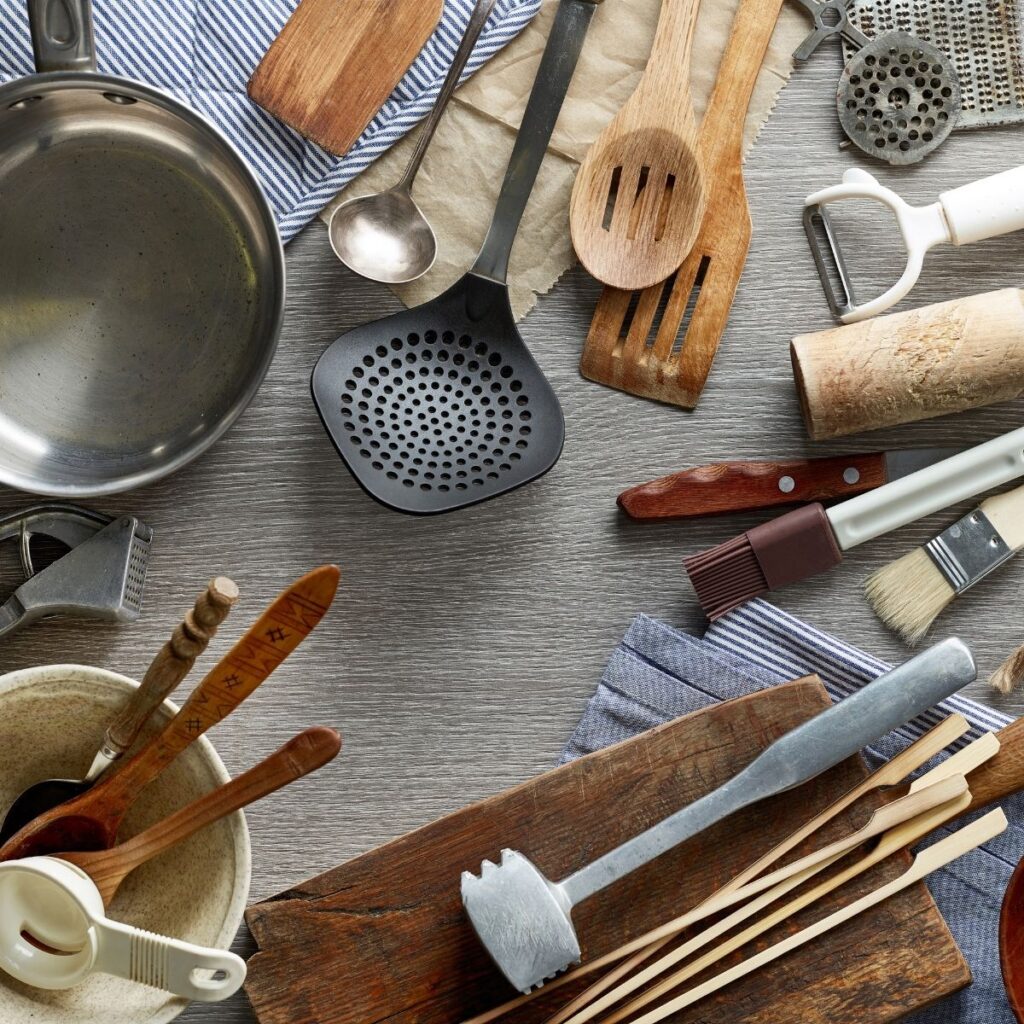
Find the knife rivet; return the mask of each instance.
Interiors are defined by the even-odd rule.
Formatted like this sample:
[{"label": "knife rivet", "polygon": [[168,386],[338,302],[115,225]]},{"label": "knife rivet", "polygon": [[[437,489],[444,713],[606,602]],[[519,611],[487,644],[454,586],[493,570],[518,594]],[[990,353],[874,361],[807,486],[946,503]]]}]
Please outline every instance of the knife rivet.
[{"label": "knife rivet", "polygon": [[858,469],[854,467],[847,467],[843,473],[843,479],[846,484],[851,485],[858,483],[860,479],[860,473]]},{"label": "knife rivet", "polygon": [[778,486],[780,491],[787,494],[793,491],[796,485],[793,477],[787,475],[781,477],[778,482]]}]

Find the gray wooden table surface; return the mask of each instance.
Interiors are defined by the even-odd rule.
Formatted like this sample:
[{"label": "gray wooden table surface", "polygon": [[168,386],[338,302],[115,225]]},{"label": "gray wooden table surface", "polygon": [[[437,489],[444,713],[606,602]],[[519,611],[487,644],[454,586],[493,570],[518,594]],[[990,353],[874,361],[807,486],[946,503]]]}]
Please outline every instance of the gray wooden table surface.
[{"label": "gray wooden table surface", "polygon": [[[330,253],[323,224],[313,223],[288,249],[289,293],[286,325],[276,359],[257,399],[228,436],[193,466],[157,486],[95,504],[107,511],[132,511],[157,531],[142,620],[132,627],[47,622],[4,641],[0,665],[5,670],[49,662],[85,662],[138,676],[208,576],[223,572],[238,580],[244,600],[205,664],[283,584],[317,563],[336,560],[344,570],[343,584],[331,616],[258,695],[210,735],[231,771],[241,771],[302,727],[323,722],[344,731],[345,752],[330,768],[250,810],[254,856],[252,899],[260,899],[463,805],[551,767],[620,636],[638,611],[699,632],[703,618],[680,568],[681,556],[725,539],[763,518],[750,516],[650,527],[624,522],[613,498],[624,486],[710,460],[862,451],[901,445],[976,443],[1020,424],[1018,403],[829,445],[811,446],[801,426],[789,365],[789,337],[830,323],[798,219],[803,197],[861,161],[836,147],[841,138],[831,97],[841,63],[828,45],[788,85],[748,162],[746,176],[754,224],[753,244],[729,327],[703,401],[693,414],[609,390],[579,378],[576,365],[599,286],[574,269],[524,322],[524,336],[561,397],[568,425],[564,454],[549,476],[511,495],[451,516],[411,519],[377,506],[352,482],[323,431],[309,397],[308,378],[316,358],[338,333],[399,308],[389,291],[345,272]],[[866,573],[922,543],[953,519],[949,512],[854,550],[836,572],[776,595],[779,605],[888,659],[903,659],[908,651],[874,619],[859,590]],[[932,635],[960,634],[974,649],[984,677],[970,691],[991,701],[984,678],[1024,636],[1020,589],[1024,564],[1010,565],[946,613]],[[1024,132],[1002,129],[956,135],[920,166],[899,172],[870,168],[914,202],[932,201],[941,190],[1024,161]],[[908,306],[1020,283],[1019,235],[935,254]],[[240,1024],[255,1019],[241,994],[224,1005],[191,1008],[181,1019],[188,1024]],[[26,504],[25,495],[0,494],[0,513]],[[1024,697],[992,702],[1018,714]],[[13,546],[2,559],[13,580]]]}]

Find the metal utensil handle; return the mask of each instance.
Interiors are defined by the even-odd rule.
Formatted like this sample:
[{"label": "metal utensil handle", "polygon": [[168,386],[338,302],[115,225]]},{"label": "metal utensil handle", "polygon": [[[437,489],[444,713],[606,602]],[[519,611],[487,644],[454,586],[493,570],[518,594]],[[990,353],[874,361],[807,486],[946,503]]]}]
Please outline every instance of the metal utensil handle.
[{"label": "metal utensil handle", "polygon": [[976,678],[976,668],[969,650],[959,639],[951,638],[928,649],[782,736],[741,772],[722,786],[596,860],[560,883],[574,905],[739,809],[804,783],[958,691]]},{"label": "metal utensil handle", "polygon": [[36,70],[40,72],[79,71],[96,71],[91,9],[91,0],[28,0],[28,11]]},{"label": "metal utensil handle", "polygon": [[496,1],[492,0],[478,0],[472,12],[464,35],[455,54],[451,65],[433,106],[424,123],[408,166],[397,187],[410,189],[435,131],[460,80],[463,72]]},{"label": "metal utensil handle", "polygon": [[490,227],[471,272],[499,283],[505,283],[510,251],[576,66],[594,9],[602,0],[560,0],[559,8],[544,51],[510,159]]}]

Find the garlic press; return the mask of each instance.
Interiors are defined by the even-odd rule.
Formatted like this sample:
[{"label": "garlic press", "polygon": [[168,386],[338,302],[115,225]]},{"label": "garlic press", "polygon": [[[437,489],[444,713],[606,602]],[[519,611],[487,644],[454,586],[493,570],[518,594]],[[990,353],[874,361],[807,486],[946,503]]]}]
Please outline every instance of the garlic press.
[{"label": "garlic press", "polygon": [[[149,526],[132,516],[109,517],[77,505],[57,502],[37,505],[0,520],[0,541],[16,539],[25,580],[0,607],[0,637],[42,617],[58,614],[126,622],[139,618],[153,532]],[[33,561],[32,540],[37,537],[48,537],[71,549],[38,571]]]},{"label": "garlic press", "polygon": [[[858,168],[846,170],[841,184],[826,188],[806,197],[803,225],[826,297],[833,315],[842,323],[852,323],[872,317],[893,306],[908,294],[920,275],[925,255],[933,246],[948,242],[958,246],[1024,228],[1024,166],[1019,166],[940,194],[937,202],[921,207],[911,206],[892,190],[882,185],[870,174]],[[893,213],[907,251],[906,266],[899,280],[886,291],[869,301],[858,303],[839,241],[827,207],[842,200],[874,200],[889,208]],[[841,297],[835,293],[822,242],[827,248],[843,293]]]}]

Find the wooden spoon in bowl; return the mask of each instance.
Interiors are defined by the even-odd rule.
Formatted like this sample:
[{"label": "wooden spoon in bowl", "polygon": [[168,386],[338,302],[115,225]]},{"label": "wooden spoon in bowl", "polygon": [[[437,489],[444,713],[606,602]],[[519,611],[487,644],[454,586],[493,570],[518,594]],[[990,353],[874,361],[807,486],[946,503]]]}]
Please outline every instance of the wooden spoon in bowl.
[{"label": "wooden spoon in bowl", "polygon": [[689,94],[690,55],[699,0],[663,0],[657,32],[644,74],[637,89],[593,143],[578,172],[571,199],[570,222],[573,244],[584,267],[603,284],[625,290],[644,289],[666,279],[680,266],[694,243],[707,205],[704,176],[699,154],[697,125]]},{"label": "wooden spoon in bowl", "polygon": [[143,787],[147,785],[193,741],[235,709],[292,653],[321,619],[333,600],[340,574],[337,566],[325,565],[310,572],[283,590],[216,666],[205,677],[172,720],[118,770],[103,776],[89,791],[35,818],[0,847],[0,860],[50,854],[63,850],[98,850],[113,847],[121,822]]},{"label": "wooden spoon in bowl", "polygon": [[324,727],[312,727],[295,736],[277,751],[243,774],[213,790],[132,838],[107,850],[88,852],[65,852],[54,855],[75,865],[88,874],[99,890],[105,906],[109,905],[124,878],[134,869],[205,827],[321,767],[333,759],[341,749],[342,738],[335,730]]}]

